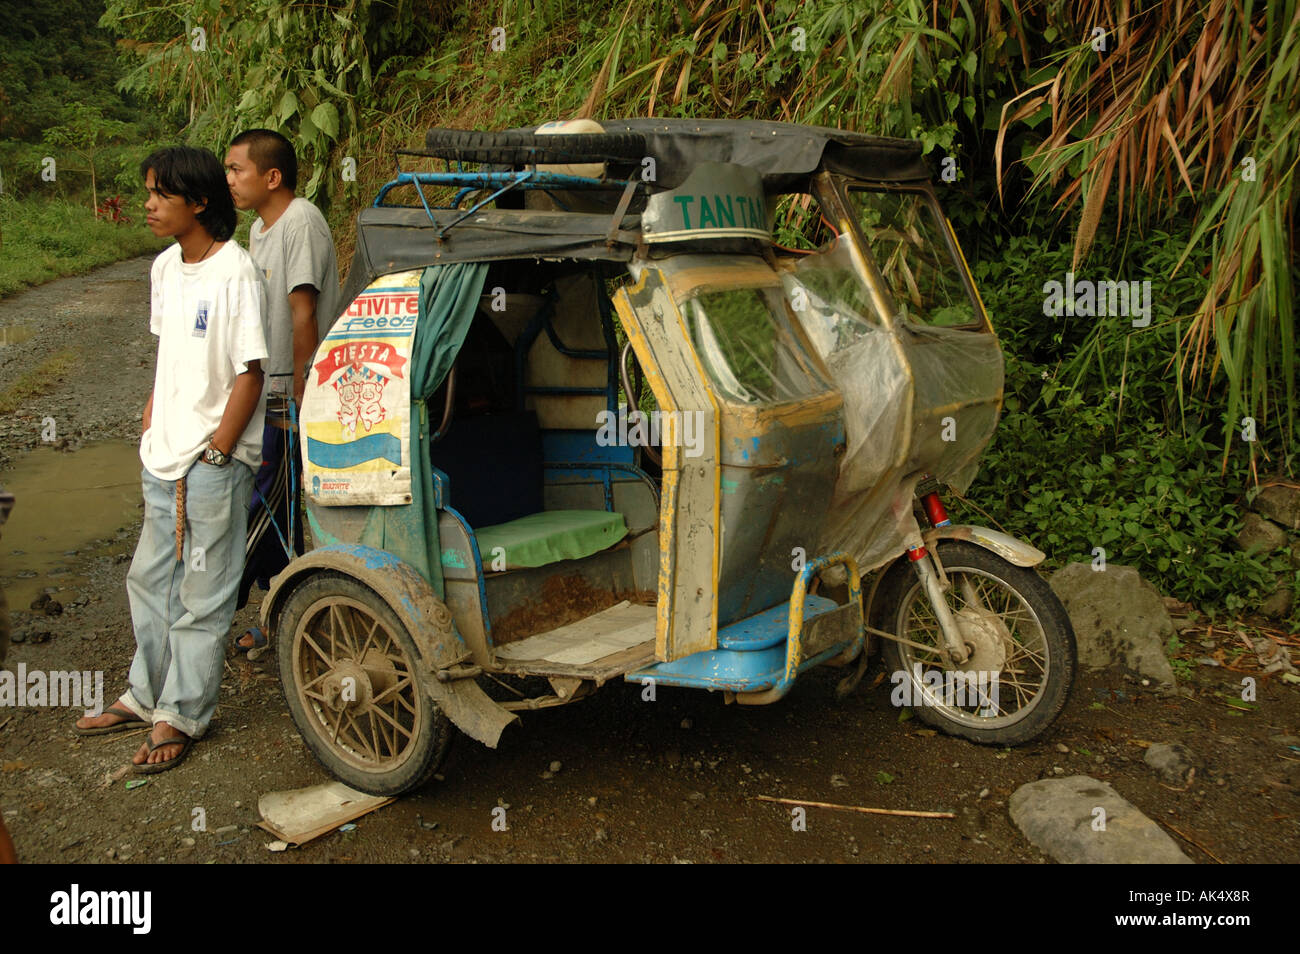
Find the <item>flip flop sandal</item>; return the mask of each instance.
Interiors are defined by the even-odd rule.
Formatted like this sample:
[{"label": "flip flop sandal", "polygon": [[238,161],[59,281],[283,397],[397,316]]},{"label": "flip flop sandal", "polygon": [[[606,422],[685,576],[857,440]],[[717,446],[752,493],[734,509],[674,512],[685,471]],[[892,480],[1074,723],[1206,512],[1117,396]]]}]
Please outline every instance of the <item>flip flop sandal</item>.
[{"label": "flip flop sandal", "polygon": [[194,741],[191,737],[184,736],[170,738],[160,742],[149,741],[148,750],[150,754],[160,748],[170,745],[181,745],[181,752],[171,759],[155,763],[145,763],[133,766],[134,774],[155,774],[169,770],[182,762],[185,758]]},{"label": "flip flop sandal", "polygon": [[81,736],[94,736],[105,735],[150,726],[150,722],[141,719],[134,712],[118,707],[109,707],[101,714],[111,714],[122,717],[124,720],[106,726],[92,727],[85,728],[74,726],[74,731]]},{"label": "flip flop sandal", "polygon": [[[236,651],[245,652],[251,652],[255,650],[263,649],[268,646],[269,639],[258,626],[252,626],[234,640]],[[240,642],[245,636],[252,636],[253,642],[251,646],[242,645]]]}]

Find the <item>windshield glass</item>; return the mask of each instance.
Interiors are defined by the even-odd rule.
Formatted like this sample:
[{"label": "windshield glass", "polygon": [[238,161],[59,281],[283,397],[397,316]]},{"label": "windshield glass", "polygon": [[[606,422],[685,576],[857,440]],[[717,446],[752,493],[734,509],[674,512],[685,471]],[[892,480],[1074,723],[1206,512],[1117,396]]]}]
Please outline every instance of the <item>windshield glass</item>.
[{"label": "windshield glass", "polygon": [[903,317],[918,324],[948,327],[973,326],[981,323],[980,315],[963,279],[961,264],[951,253],[945,237],[946,225],[923,193],[881,192],[851,189],[849,195],[862,235],[891,291]]},{"label": "windshield glass", "polygon": [[726,399],[745,404],[770,404],[787,402],[829,390],[831,386],[815,368],[796,338],[788,319],[782,287],[756,287],[699,292],[685,301],[682,310],[701,361],[714,385]]}]

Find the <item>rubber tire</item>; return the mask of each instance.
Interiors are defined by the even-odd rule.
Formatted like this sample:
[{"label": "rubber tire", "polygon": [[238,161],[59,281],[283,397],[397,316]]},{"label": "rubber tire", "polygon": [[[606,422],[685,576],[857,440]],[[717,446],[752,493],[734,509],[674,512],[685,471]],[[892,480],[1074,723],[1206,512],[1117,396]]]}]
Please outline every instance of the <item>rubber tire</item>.
[{"label": "rubber tire", "polygon": [[366,772],[341,760],[331,752],[328,742],[317,736],[312,716],[303,709],[296,690],[292,640],[300,617],[315,602],[325,596],[344,596],[360,602],[390,631],[412,667],[419,665],[421,658],[406,628],[383,599],[371,589],[352,578],[340,573],[325,571],[313,575],[293,589],[277,613],[270,645],[276,646],[282,688],[289,710],[302,738],[317,760],[328,772],[351,787],[372,795],[397,796],[425,784],[441,765],[447,754],[453,734],[451,722],[428,696],[424,696],[423,717],[416,733],[416,749],[398,770],[385,773]]},{"label": "rubber tire", "polygon": [[520,165],[533,163],[560,164],[639,160],[646,155],[646,141],[641,134],[623,133],[600,134],[596,133],[539,135],[530,133],[494,132],[440,128],[431,128],[425,134],[425,152],[438,157],[478,163]]},{"label": "rubber tire", "polygon": [[[911,711],[922,721],[948,734],[959,736],[980,744],[1007,746],[1019,745],[1037,738],[1052,725],[1067,703],[1077,667],[1077,654],[1073,630],[1065,609],[1046,581],[1033,569],[1014,565],[981,546],[963,541],[941,541],[938,545],[939,560],[946,570],[972,569],[984,571],[1006,584],[1030,606],[1042,624],[1049,668],[1041,700],[1023,720],[993,729],[980,729],[953,722],[934,706],[914,706]],[[908,560],[900,560],[888,569],[880,584],[872,609],[872,625],[886,632],[898,633],[901,602],[920,581]],[[882,660],[888,672],[908,671],[901,644],[882,637]]]}]

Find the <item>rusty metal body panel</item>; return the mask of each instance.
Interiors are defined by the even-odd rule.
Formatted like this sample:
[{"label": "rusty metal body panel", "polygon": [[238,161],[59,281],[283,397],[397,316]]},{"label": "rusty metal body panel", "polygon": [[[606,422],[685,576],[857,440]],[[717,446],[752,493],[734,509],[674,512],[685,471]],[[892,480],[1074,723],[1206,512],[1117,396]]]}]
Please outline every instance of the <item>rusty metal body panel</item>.
[{"label": "rusty metal body panel", "polygon": [[669,413],[668,422],[679,420],[674,415],[685,413],[697,414],[703,438],[699,457],[688,457],[675,427],[669,427],[663,439],[663,480],[660,509],[658,599],[656,635],[656,659],[668,661],[716,647],[718,621],[715,602],[719,543],[718,409],[689,343],[687,332],[658,268],[646,268],[635,286],[619,290],[615,306],[661,410]]},{"label": "rusty metal body panel", "polygon": [[[842,401],[795,321],[787,318],[785,351],[774,350],[772,362],[806,362],[802,377],[806,393],[780,402],[743,403],[726,394],[716,381],[704,379],[717,401],[720,436],[720,559],[716,583],[719,625],[726,625],[788,600],[797,562],[819,554],[821,523],[832,495],[844,438]],[[698,296],[719,292],[768,289],[781,294],[781,276],[758,256],[682,255],[663,262],[663,270],[679,310]],[[688,324],[696,350],[703,331]]]}]

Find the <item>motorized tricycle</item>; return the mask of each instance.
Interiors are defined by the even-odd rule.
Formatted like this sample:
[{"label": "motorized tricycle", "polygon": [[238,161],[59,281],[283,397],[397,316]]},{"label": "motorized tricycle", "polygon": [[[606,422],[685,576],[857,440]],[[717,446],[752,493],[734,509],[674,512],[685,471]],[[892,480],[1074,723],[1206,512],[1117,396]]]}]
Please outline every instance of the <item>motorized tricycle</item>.
[{"label": "motorized tricycle", "polygon": [[360,217],[343,311],[314,355],[299,424],[311,549],[275,578],[260,613],[275,642],[287,705],[308,746],[330,773],[359,790],[392,796],[422,784],[439,767],[455,729],[491,747],[520,713],[579,701],[609,681],[706,689],[742,706],[777,703],[813,667],[841,666],[840,697],[854,690],[878,644],[898,702],[935,727],[977,742],[1013,745],[1042,734],[1065,706],[1075,667],[1074,635],[1062,606],[1034,568],[1044,554],[1004,533],[949,521],[941,493],[968,487],[1000,413],[1003,355],[916,143],[776,122],[634,119],[489,133],[435,129]]}]

